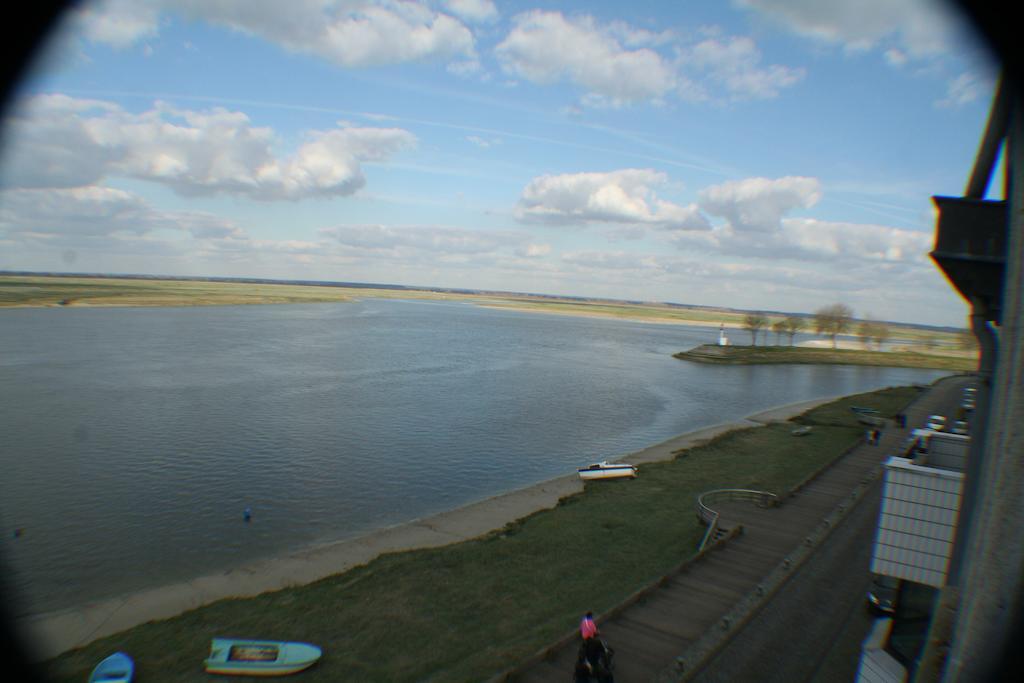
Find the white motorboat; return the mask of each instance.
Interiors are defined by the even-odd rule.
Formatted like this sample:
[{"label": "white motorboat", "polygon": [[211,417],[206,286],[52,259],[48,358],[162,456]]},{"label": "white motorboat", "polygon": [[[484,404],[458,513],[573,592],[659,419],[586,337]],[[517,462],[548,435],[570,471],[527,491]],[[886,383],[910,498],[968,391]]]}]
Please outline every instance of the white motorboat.
[{"label": "white motorboat", "polygon": [[578,468],[578,474],[580,478],[585,480],[594,479],[631,478],[637,476],[637,468],[633,465],[621,463],[609,463],[605,460],[582,468]]}]

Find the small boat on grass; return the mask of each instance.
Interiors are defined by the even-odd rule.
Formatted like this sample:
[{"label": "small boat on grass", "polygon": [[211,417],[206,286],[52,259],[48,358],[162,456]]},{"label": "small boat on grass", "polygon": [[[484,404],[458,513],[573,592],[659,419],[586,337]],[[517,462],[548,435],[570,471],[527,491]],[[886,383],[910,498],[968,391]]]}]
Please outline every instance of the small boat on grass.
[{"label": "small boat on grass", "polygon": [[791,435],[796,436],[806,436],[810,434],[812,430],[811,426],[805,425],[794,428],[791,432]]},{"label": "small boat on grass", "polygon": [[322,653],[320,648],[307,643],[216,638],[212,639],[210,656],[205,660],[205,668],[208,673],[232,675],[257,676],[277,676],[291,674],[304,670],[318,661]]},{"label": "small boat on grass", "polygon": [[122,652],[116,652],[103,660],[94,668],[87,683],[131,683],[134,672],[134,662],[128,655]]},{"label": "small boat on grass", "polygon": [[577,470],[580,478],[585,480],[600,479],[625,478],[637,477],[637,468],[633,465],[621,463],[609,463],[606,461],[602,461]]}]

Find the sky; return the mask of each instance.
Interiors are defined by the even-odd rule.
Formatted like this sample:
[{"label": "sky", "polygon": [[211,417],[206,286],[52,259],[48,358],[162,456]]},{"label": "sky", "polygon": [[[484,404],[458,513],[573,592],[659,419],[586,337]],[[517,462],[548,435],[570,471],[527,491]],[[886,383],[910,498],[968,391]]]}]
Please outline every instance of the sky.
[{"label": "sky", "polygon": [[651,0],[558,2],[481,0],[106,0],[82,4],[68,14],[6,113],[0,156],[0,270],[328,280],[540,293],[809,313],[830,303],[847,303],[858,317],[964,327],[968,309],[927,256],[935,240],[932,195],[962,195],[983,130],[998,73],[958,16],[938,0]]}]

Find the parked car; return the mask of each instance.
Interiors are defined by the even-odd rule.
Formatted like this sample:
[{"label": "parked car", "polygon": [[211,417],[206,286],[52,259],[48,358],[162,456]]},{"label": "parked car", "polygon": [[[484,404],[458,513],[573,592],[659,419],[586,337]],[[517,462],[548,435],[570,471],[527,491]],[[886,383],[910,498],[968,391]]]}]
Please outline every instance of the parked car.
[{"label": "parked car", "polygon": [[946,417],[941,415],[930,415],[927,419],[926,424],[926,428],[936,431],[941,431],[945,429],[946,423]]},{"label": "parked car", "polygon": [[963,435],[968,435],[968,423],[963,420],[958,420],[954,422],[952,427],[950,431],[954,434]]},{"label": "parked car", "polygon": [[961,407],[965,410],[974,410],[976,407],[977,393],[977,389],[973,387],[968,387],[963,390],[963,397],[961,403]]},{"label": "parked car", "polygon": [[867,595],[867,606],[870,611],[876,614],[891,615],[895,613],[895,605],[900,583],[899,579],[888,576],[875,574]]}]

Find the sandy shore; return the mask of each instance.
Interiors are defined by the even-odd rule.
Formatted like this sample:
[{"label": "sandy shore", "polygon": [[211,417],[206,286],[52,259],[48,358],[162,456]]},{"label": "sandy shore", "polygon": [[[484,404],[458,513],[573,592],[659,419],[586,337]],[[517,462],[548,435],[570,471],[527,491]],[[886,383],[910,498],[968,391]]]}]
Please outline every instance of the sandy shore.
[{"label": "sandy shore", "polygon": [[[36,656],[47,659],[100,638],[150,621],[165,619],[224,598],[253,596],[266,592],[306,584],[366,563],[384,553],[439,546],[475,538],[535,512],[555,506],[560,499],[581,491],[584,487],[576,475],[568,475],[519,490],[492,497],[464,507],[375,532],[358,538],[313,547],[289,556],[270,559],[182,583],[163,586],[69,610],[27,617],[19,625],[37,647]],[[777,407],[736,421],[719,424],[684,434],[625,456],[621,460],[633,463],[645,463],[670,459],[679,450],[699,445],[726,431],[790,418],[837,397],[831,397]]]},{"label": "sandy shore", "polygon": [[[498,303],[478,302],[478,306],[491,309],[550,315],[558,315],[568,317],[577,317],[654,324],[696,326],[700,327],[717,328],[721,326],[731,330],[743,330],[743,323],[739,321],[721,320],[691,319],[680,317],[650,316],[639,315],[635,316],[617,315],[612,313],[592,312],[577,310],[563,311],[525,305]],[[717,343],[717,334],[713,340]]]}]

